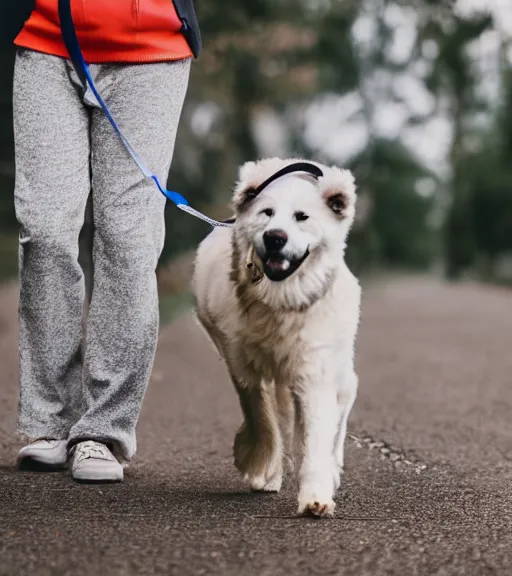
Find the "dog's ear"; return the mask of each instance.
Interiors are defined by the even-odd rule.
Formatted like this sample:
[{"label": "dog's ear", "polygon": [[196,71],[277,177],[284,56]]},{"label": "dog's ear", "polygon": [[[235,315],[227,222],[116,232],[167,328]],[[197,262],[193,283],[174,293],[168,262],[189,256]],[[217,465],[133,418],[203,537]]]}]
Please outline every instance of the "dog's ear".
[{"label": "dog's ear", "polygon": [[319,185],[322,196],[327,206],[335,216],[341,219],[350,218],[354,216],[355,204],[356,199],[354,178],[351,172],[347,170],[342,170],[336,167],[332,167],[325,171],[324,177],[320,179]]},{"label": "dog's ear", "polygon": [[339,192],[335,191],[335,192],[326,196],[326,204],[336,216],[343,217],[346,209],[348,205],[348,198],[343,192]]},{"label": "dog's ear", "polygon": [[234,205],[236,210],[240,212],[244,210],[259,194],[256,188],[252,186],[249,186],[237,192],[234,199]]},{"label": "dog's ear", "polygon": [[249,207],[254,200],[259,194],[258,189],[267,179],[290,163],[291,161],[278,158],[268,158],[255,162],[245,162],[239,169],[238,178],[235,188],[232,200],[232,206],[236,212],[240,212]]},{"label": "dog's ear", "polygon": [[235,211],[240,212],[250,205],[250,203],[258,196],[257,185],[257,167],[255,162],[246,162],[239,168],[238,181],[236,185],[232,201]]}]

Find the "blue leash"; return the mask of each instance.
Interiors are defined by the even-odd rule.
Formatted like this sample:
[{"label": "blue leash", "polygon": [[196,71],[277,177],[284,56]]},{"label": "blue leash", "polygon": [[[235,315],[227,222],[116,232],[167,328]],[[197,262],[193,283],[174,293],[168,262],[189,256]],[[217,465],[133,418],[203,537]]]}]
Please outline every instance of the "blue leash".
[{"label": "blue leash", "polygon": [[181,210],[206,222],[212,226],[231,227],[233,222],[223,222],[217,221],[192,208],[181,194],[168,190],[162,186],[157,176],[148,168],[139,155],[133,148],[118,126],[96,88],[87,64],[82,54],[72,16],[71,7],[71,0],[59,0],[59,14],[63,39],[74,67],[84,87],[88,84],[95,97],[125,148],[145,177],[153,180],[161,193]]}]

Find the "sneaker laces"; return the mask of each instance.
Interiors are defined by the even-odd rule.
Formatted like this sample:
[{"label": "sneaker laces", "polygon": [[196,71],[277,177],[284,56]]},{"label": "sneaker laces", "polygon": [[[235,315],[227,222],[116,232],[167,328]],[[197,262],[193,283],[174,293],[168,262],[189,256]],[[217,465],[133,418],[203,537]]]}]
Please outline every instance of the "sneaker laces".
[{"label": "sneaker laces", "polygon": [[93,441],[86,441],[78,444],[75,449],[74,454],[74,463],[75,465],[86,459],[90,459],[92,458],[106,460],[113,460],[113,456],[112,454],[106,445]]}]

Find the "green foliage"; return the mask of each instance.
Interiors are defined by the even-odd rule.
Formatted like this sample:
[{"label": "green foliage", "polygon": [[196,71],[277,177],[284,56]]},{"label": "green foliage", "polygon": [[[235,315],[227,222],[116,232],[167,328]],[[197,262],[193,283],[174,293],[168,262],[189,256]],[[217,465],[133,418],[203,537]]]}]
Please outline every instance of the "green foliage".
[{"label": "green foliage", "polygon": [[[349,257],[354,264],[365,261],[356,251],[362,250],[373,264],[388,267],[402,267],[421,268],[428,267],[434,253],[434,231],[429,224],[429,216],[433,207],[433,196],[423,197],[416,191],[418,182],[427,179],[434,183],[434,176],[428,171],[401,145],[396,142],[377,140],[372,148],[371,169],[367,176],[359,179],[359,186],[369,194],[371,205],[370,214],[362,230],[356,231],[353,246],[350,246]],[[354,162],[352,168],[357,177],[361,167],[366,167],[368,159],[363,155]]]},{"label": "green foliage", "polygon": [[484,132],[473,135],[479,144],[476,152],[468,152],[463,149],[454,158],[455,185],[452,204],[447,217],[446,236],[447,270],[449,277],[456,278],[477,266],[487,279],[495,281],[495,265],[498,258],[512,253],[512,81],[512,72],[508,69],[504,74],[502,106],[490,128]]},{"label": "green foliage", "polygon": [[459,160],[459,188],[461,192],[455,199],[448,216],[447,223],[449,276],[457,277],[478,263],[484,263],[483,271],[491,280],[494,275],[494,265],[498,257],[507,253],[512,253],[512,166],[508,161],[509,150],[504,151],[497,142],[491,141],[480,152],[467,155]]}]

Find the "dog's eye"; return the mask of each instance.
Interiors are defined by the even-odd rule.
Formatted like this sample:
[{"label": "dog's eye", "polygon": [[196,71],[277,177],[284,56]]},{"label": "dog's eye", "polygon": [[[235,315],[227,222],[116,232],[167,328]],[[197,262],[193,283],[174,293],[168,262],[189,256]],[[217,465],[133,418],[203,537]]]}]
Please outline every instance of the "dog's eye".
[{"label": "dog's eye", "polygon": [[300,222],[308,220],[309,216],[303,212],[296,212],[294,216],[295,216],[296,221]]},{"label": "dog's eye", "polygon": [[270,218],[271,217],[274,215],[274,211],[270,208],[268,208],[264,210],[263,209],[261,213],[266,215],[266,216]]}]

